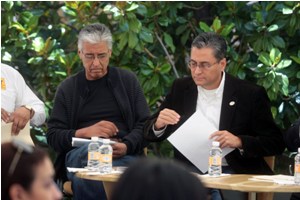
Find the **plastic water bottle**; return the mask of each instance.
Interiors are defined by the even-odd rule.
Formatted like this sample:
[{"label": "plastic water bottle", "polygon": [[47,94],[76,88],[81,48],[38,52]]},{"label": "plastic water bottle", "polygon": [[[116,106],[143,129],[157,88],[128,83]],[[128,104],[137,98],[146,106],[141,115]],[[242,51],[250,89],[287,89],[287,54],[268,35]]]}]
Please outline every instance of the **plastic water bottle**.
[{"label": "plastic water bottle", "polygon": [[220,176],[222,173],[222,151],[219,146],[219,142],[215,141],[212,142],[212,147],[209,153],[209,161],[208,174],[215,177]]},{"label": "plastic water bottle", "polygon": [[88,163],[87,165],[88,169],[92,170],[97,171],[99,167],[99,148],[100,146],[98,142],[98,137],[92,137],[91,140],[92,140],[88,146]]},{"label": "plastic water bottle", "polygon": [[100,154],[100,164],[99,169],[100,173],[110,173],[112,170],[112,153],[113,151],[111,146],[110,143],[109,145],[110,141],[109,139],[103,139],[103,143],[100,148],[99,150]]},{"label": "plastic water bottle", "polygon": [[298,152],[296,156],[295,157],[294,173],[294,180],[295,184],[300,185],[300,148],[298,148]]}]

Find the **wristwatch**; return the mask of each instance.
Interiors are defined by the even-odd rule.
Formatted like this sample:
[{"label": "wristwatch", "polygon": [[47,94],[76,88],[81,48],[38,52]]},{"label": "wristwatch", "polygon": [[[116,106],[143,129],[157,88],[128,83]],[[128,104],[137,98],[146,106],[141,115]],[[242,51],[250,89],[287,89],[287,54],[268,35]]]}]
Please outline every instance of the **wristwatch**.
[{"label": "wristwatch", "polygon": [[28,105],[24,105],[20,106],[23,107],[29,110],[30,112],[30,119],[33,117],[34,113],[34,111],[32,107]]}]

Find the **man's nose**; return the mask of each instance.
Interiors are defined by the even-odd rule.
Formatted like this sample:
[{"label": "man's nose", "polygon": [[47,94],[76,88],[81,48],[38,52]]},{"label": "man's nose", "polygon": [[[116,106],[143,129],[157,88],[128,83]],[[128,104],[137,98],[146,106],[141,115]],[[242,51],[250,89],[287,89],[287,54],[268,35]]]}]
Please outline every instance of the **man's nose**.
[{"label": "man's nose", "polygon": [[101,65],[100,58],[99,60],[96,56],[95,59],[93,61],[93,65],[97,66]]},{"label": "man's nose", "polygon": [[203,71],[203,67],[201,67],[197,66],[194,71],[196,74],[201,74]]}]

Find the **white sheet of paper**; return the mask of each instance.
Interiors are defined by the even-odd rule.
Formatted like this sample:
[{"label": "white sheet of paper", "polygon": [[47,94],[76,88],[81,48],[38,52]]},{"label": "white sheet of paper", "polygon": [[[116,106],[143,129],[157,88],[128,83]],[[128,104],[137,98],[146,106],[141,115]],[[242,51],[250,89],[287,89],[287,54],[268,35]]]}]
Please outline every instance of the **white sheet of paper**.
[{"label": "white sheet of paper", "polygon": [[[86,144],[91,142],[91,139],[82,138],[72,137],[72,146],[75,147],[80,147]],[[98,138],[99,143],[103,144],[101,143],[103,143],[103,138]],[[110,143],[108,144],[114,144],[117,142],[110,140]]]},{"label": "white sheet of paper", "polygon": [[[209,136],[214,132],[218,130],[202,113],[202,112],[198,110],[181,126],[170,136],[168,138],[171,144],[178,150],[198,168],[203,173],[207,172],[208,168],[209,151],[212,145],[212,140],[209,140]],[[233,150],[232,148],[222,148],[222,155],[223,157]]]},{"label": "white sheet of paper", "polygon": [[31,145],[35,145],[34,144],[30,135],[30,130],[29,121],[26,125],[19,133],[19,134],[15,136],[13,135],[12,137],[11,133],[12,123],[9,123],[1,122],[1,143],[10,141],[14,138],[16,138]]}]

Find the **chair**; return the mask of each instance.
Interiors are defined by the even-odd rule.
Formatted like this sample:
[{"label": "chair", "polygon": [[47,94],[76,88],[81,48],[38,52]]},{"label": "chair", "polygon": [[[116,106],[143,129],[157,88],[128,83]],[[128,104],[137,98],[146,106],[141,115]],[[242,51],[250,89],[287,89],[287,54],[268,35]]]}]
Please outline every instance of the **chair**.
[{"label": "chair", "polygon": [[63,185],[63,193],[67,196],[73,196],[73,195],[72,186],[71,188],[72,182],[70,181],[66,181]]},{"label": "chair", "polygon": [[[268,192],[270,193],[257,193],[257,200],[273,200],[274,193]],[[264,157],[264,158],[266,162],[272,170],[274,170],[275,158],[275,156],[270,156],[268,157]]]}]

